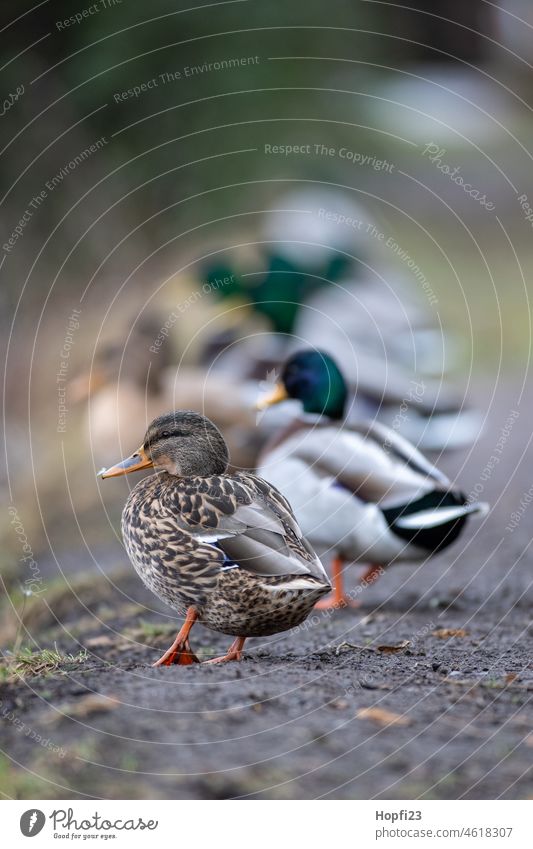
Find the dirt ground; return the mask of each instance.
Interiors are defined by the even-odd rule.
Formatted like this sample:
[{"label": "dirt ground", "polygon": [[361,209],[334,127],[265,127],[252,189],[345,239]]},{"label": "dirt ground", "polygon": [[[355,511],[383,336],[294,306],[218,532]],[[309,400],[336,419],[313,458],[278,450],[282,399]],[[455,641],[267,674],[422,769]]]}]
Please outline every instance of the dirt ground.
[{"label": "dirt ground", "polygon": [[[360,593],[361,609],[314,615],[305,627],[264,640],[250,640],[241,664],[152,669],[150,665],[171,641],[176,625],[170,612],[145,590],[116,547],[119,561],[106,578],[81,557],[81,571],[71,579],[71,588],[54,590],[28,605],[23,619],[37,646],[78,656],[48,671],[30,669],[24,678],[6,678],[0,686],[2,734],[1,792],[11,798],[203,798],[210,799],[393,798],[532,798],[533,734],[531,730],[533,679],[531,656],[531,592],[532,450],[525,448],[530,438],[530,400],[502,380],[483,435],[471,451],[447,456],[440,465],[460,481],[466,493],[474,489],[494,507],[484,521],[472,522],[458,544],[420,567],[398,566]],[[193,647],[205,657],[222,653],[230,641],[199,626],[193,632]],[[1,643],[9,647],[14,623],[6,616]],[[502,431],[512,410],[519,412],[502,444]],[[355,585],[362,569],[349,567],[349,580]],[[487,407],[489,388],[478,399]],[[491,456],[499,460],[486,471]]]}]

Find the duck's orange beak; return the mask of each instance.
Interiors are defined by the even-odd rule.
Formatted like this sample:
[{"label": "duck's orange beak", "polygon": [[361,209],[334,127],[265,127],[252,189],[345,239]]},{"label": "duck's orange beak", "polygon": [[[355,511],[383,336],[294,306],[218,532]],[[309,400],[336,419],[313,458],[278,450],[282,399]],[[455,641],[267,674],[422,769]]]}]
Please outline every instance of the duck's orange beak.
[{"label": "duck's orange beak", "polygon": [[142,446],[129,457],[123,460],[110,468],[102,470],[98,473],[102,479],[128,474],[135,471],[147,468],[153,467],[153,462],[147,456]]},{"label": "duck's orange beak", "polygon": [[255,405],[255,410],[263,410],[273,405],[280,403],[289,398],[289,396],[285,387],[282,383],[277,383],[272,392],[264,396],[257,401]]}]

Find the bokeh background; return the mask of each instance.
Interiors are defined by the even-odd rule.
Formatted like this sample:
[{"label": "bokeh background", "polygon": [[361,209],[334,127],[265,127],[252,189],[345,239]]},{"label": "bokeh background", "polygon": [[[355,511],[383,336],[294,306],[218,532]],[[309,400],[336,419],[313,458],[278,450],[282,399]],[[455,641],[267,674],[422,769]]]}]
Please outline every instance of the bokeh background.
[{"label": "bokeh background", "polygon": [[[345,0],[271,3],[248,0],[208,3],[118,0],[31,3],[15,1],[1,6],[1,330],[5,443],[0,481],[7,503],[0,515],[0,562],[4,592],[1,643],[7,665],[20,651],[58,647],[59,657],[92,648],[100,662],[118,633],[127,646],[104,662],[121,664],[161,637],[156,623],[163,621],[166,640],[175,620],[130,577],[119,533],[119,515],[131,482],[98,482],[97,470],[135,448],[152,413],[165,411],[173,401],[206,410],[229,432],[235,466],[251,466],[274,418],[261,430],[252,411],[255,385],[266,380],[293,343],[294,317],[265,303],[309,300],[319,287],[328,304],[346,283],[357,305],[359,279],[371,293],[351,342],[351,379],[377,388],[369,411],[379,416],[384,395],[390,422],[411,380],[426,381],[435,404],[472,415],[467,436],[455,446],[453,432],[424,445],[426,423],[411,433],[464,489],[497,504],[496,514],[465,542],[465,576],[457,551],[443,581],[438,567],[413,579],[405,566],[370,601],[405,610],[426,592],[422,626],[458,588],[481,618],[495,587],[504,610],[493,608],[498,623],[514,610],[518,630],[510,642],[523,647],[528,595],[529,379],[533,205],[532,149],[533,12],[527,0],[395,2]],[[319,796],[319,787],[268,774],[249,768],[230,789],[206,755],[190,755],[203,779],[192,788],[161,759],[162,771],[175,777],[151,783],[142,773],[142,744],[117,746],[117,761],[104,763],[105,735],[117,732],[119,710],[108,712],[95,677],[88,702],[71,725],[103,716],[100,740],[62,725],[47,726],[68,755],[50,764],[49,754],[8,721],[3,770],[6,796],[237,796],[288,780],[292,795]],[[31,693],[43,712],[63,704],[58,690],[32,680]],[[439,778],[437,772],[398,784],[394,792],[417,796]],[[333,325],[319,322],[306,341],[326,348],[336,343]],[[346,790],[346,795],[380,794],[385,785],[380,779]],[[363,227],[323,220],[323,209],[360,220]],[[507,432],[497,466],[485,471],[504,428]],[[500,781],[502,792],[513,793],[513,771]],[[521,531],[505,531],[518,509]],[[461,795],[452,781],[436,794]],[[404,772],[425,758],[413,751]],[[25,702],[25,683],[15,696],[15,708]],[[390,351],[403,338],[401,362]],[[180,719],[173,733],[190,734]],[[136,736],[150,740],[150,723]],[[337,785],[328,774],[323,792]],[[412,267],[424,271],[426,289]],[[453,174],[473,187],[468,194]],[[6,688],[17,689],[7,670]],[[481,792],[497,795],[498,783]]]}]

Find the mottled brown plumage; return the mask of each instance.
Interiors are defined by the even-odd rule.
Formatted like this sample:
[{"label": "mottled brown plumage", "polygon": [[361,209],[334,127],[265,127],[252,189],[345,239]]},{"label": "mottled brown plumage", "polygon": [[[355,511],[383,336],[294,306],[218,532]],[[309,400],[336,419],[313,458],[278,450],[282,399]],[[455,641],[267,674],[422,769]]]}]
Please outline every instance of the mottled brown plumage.
[{"label": "mottled brown plumage", "polygon": [[[307,617],[317,600],[329,590],[329,581],[315,553],[303,537],[288,503],[277,489],[260,478],[246,473],[226,474],[227,450],[221,434],[208,419],[192,412],[176,412],[155,420],[149,427],[143,445],[136,454],[104,473],[103,477],[121,474],[151,465],[165,469],[140,481],[130,494],[123,513],[122,528],[126,549],[139,576],[152,591],[180,613],[195,612],[191,616],[214,630],[240,637],[269,635],[297,626]],[[188,644],[188,629],[169,662],[190,662],[195,659]]]}]

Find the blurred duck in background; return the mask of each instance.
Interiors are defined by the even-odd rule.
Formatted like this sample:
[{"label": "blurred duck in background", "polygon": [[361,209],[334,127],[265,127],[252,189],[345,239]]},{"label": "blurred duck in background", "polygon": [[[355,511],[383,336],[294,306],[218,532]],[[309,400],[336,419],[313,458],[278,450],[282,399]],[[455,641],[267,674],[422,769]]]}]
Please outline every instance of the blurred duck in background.
[{"label": "blurred duck in background", "polygon": [[331,336],[338,348],[337,357],[349,367],[353,366],[353,345],[356,341],[368,358],[388,359],[411,370],[414,364],[426,373],[442,373],[442,362],[437,358],[443,344],[434,317],[409,281],[395,269],[384,268],[376,253],[377,235],[382,235],[382,229],[368,209],[338,190],[303,187],[283,196],[279,208],[271,211],[266,217],[264,232],[276,253],[277,261],[294,268],[306,269],[316,282],[313,286],[304,285],[289,332],[295,337],[292,346]]},{"label": "blurred duck in background", "polygon": [[[265,215],[256,245],[255,262],[257,270],[241,267],[237,256],[234,268],[228,264],[213,264],[204,270],[207,280],[220,303],[248,305],[248,317],[240,326],[232,325],[205,342],[204,361],[210,363],[217,357],[217,368],[241,372],[243,378],[259,379],[284,359],[302,307],[316,293],[331,286],[348,272],[355,258],[343,249],[353,247],[353,234],[346,234],[328,219],[317,216],[313,207],[317,200],[332,203],[334,199],[347,216],[354,213],[354,205],[336,191],[303,189],[280,198],[275,208]],[[221,279],[232,280],[229,285],[217,285]],[[254,264],[249,256],[247,266]]]},{"label": "blurred duck in background", "polygon": [[109,464],[134,440],[140,426],[147,427],[148,423],[170,407],[194,409],[202,412],[224,430],[235,467],[251,467],[255,461],[259,445],[254,443],[255,429],[255,416],[251,408],[250,397],[241,383],[230,376],[206,372],[204,367],[175,365],[171,343],[161,346],[155,355],[150,350],[162,324],[160,316],[150,315],[136,323],[124,343],[113,342],[102,345],[96,353],[90,370],[79,375],[71,382],[69,396],[72,403],[87,402],[86,419],[86,438],[92,447],[96,465]]},{"label": "blurred duck in background", "polygon": [[[168,407],[200,410],[225,431],[234,468],[255,468],[259,452],[269,439],[296,415],[297,401],[255,420],[252,409],[257,396],[257,380],[275,377],[282,362],[304,344],[318,345],[338,362],[347,379],[352,400],[350,416],[355,422],[368,417],[389,425],[427,452],[467,446],[480,432],[477,413],[464,409],[453,391],[426,373],[443,367],[442,359],[431,365],[430,351],[447,352],[453,347],[432,324],[434,317],[418,292],[398,276],[380,274],[369,264],[371,239],[366,230],[375,226],[370,215],[347,194],[328,188],[304,187],[281,197],[264,219],[255,264],[249,252],[250,272],[221,262],[208,268],[201,292],[211,292],[219,308],[213,318],[206,303],[194,303],[199,317],[205,313],[207,330],[203,350],[189,351],[192,360],[183,365],[174,340],[180,337],[179,324],[154,354],[153,350],[164,321],[152,312],[130,322],[131,329],[99,347],[90,369],[70,383],[70,401],[87,403],[86,433],[91,445],[97,446],[96,465],[109,463],[130,444],[139,422],[146,424]],[[407,404],[408,415],[400,414]]]},{"label": "blurred duck in background", "polygon": [[[369,263],[374,251],[370,231],[378,229],[369,213],[339,190],[303,187],[280,198],[275,208],[265,216],[259,247],[259,271],[233,271],[229,265],[208,268],[207,280],[229,279],[229,285],[211,287],[225,307],[236,303],[247,308],[239,323],[229,320],[234,310],[227,309],[228,325],[206,340],[202,363],[244,381],[264,378],[294,351],[307,344],[323,348],[339,363],[356,395],[356,417],[370,416],[389,425],[397,422],[400,405],[409,403],[410,415],[401,417],[399,432],[428,452],[467,447],[479,434],[480,418],[444,381],[444,375],[457,366],[460,349],[458,341],[442,331],[426,298],[398,270],[379,270]],[[260,426],[267,431],[271,420],[265,417]]]},{"label": "blurred duck in background", "polygon": [[260,409],[292,397],[300,402],[303,414],[278,433],[261,454],[257,473],[279,488],[291,503],[303,532],[318,551],[333,552],[332,575],[334,594],[318,603],[323,609],[353,604],[344,592],[342,575],[344,563],[360,562],[371,563],[363,578],[370,582],[392,563],[404,561],[419,562],[449,546],[461,533],[470,515],[487,511],[487,505],[466,502],[462,493],[411,444],[396,432],[377,422],[356,424],[346,420],[351,402],[344,377],[334,360],[325,352],[305,350],[291,356],[284,366],[279,383],[271,394],[259,402]]}]

